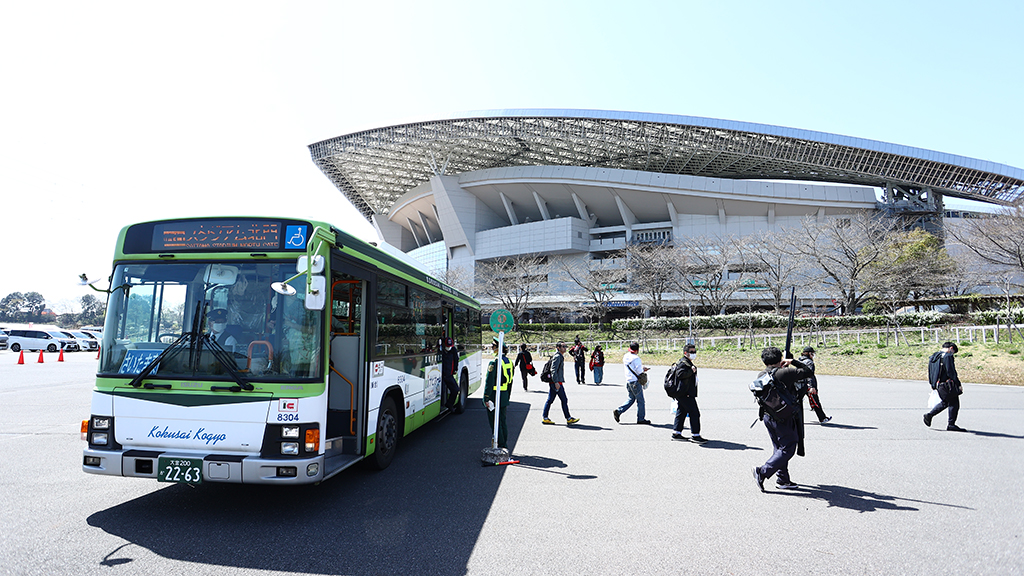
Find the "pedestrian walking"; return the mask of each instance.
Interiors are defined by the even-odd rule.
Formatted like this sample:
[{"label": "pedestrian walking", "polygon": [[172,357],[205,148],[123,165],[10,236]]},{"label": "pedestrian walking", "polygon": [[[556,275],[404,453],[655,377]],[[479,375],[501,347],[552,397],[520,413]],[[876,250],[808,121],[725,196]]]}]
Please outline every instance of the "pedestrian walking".
[{"label": "pedestrian walking", "polygon": [[628,399],[626,403],[613,411],[613,416],[616,422],[620,422],[620,416],[636,402],[638,411],[637,424],[650,424],[651,422],[645,418],[645,402],[643,393],[647,377],[646,372],[650,369],[643,366],[639,354],[639,345],[636,341],[629,345],[629,351],[624,355],[623,360],[628,395]]},{"label": "pedestrian walking", "polygon": [[[963,391],[955,366],[955,355],[958,351],[958,347],[953,342],[945,342],[940,351],[933,354],[929,360],[929,378],[932,388],[938,392],[941,402],[930,411],[924,414],[923,421],[930,428],[933,417],[943,410],[948,410],[948,418],[947,431],[956,431],[960,432],[967,431],[956,425],[960,404],[959,397]],[[934,362],[938,366],[931,367]]]},{"label": "pedestrian walking", "polygon": [[586,353],[588,349],[581,341],[578,335],[575,338],[574,344],[569,350],[570,355],[573,357],[575,366],[575,375],[577,384],[586,384],[586,364],[587,358]]},{"label": "pedestrian walking", "polygon": [[759,381],[768,376],[779,395],[792,409],[792,414],[785,418],[777,418],[762,405],[759,411],[759,416],[766,428],[774,448],[773,453],[763,466],[753,468],[753,475],[759,489],[764,492],[764,480],[776,475],[776,487],[783,489],[792,489],[798,486],[791,480],[788,467],[789,462],[796,453],[799,440],[798,421],[799,393],[796,384],[810,375],[810,371],[800,360],[784,359],[782,351],[775,347],[769,347],[762,350],[761,357],[766,369],[757,376]]},{"label": "pedestrian walking", "polygon": [[818,392],[818,384],[815,373],[816,369],[814,361],[815,349],[810,346],[805,346],[799,359],[811,372],[811,376],[802,381],[801,386],[806,392],[810,406],[816,415],[820,424],[825,424],[833,419],[826,415],[821,405]]},{"label": "pedestrian walking", "polygon": [[544,407],[542,424],[555,424],[549,417],[550,408],[556,397],[560,400],[563,413],[568,426],[579,422],[579,418],[573,418],[570,413],[564,385],[564,354],[566,350],[566,346],[564,342],[558,342],[556,345],[556,355],[552,358],[551,373],[551,381],[549,384],[549,393]]},{"label": "pedestrian walking", "polygon": [[605,361],[603,347],[598,343],[591,355],[590,363],[590,367],[594,374],[594,383],[599,386],[603,381],[603,370]]},{"label": "pedestrian walking", "polygon": [[676,396],[677,406],[672,440],[683,440],[687,438],[681,434],[688,414],[692,435],[689,440],[696,443],[704,443],[708,441],[701,434],[701,426],[700,413],[696,398],[698,393],[697,380],[697,368],[693,363],[696,358],[696,346],[688,343],[684,348],[684,355],[673,368],[673,372],[676,379],[675,388],[678,392]]},{"label": "pedestrian walking", "polygon": [[532,363],[533,361],[531,353],[528,351],[526,343],[521,343],[520,350],[516,357],[515,366],[519,371],[522,381],[523,389],[528,391],[528,376],[532,375],[536,375],[536,371]]},{"label": "pedestrian walking", "polygon": [[442,362],[442,383],[444,386],[446,394],[445,407],[451,409],[455,407],[458,401],[460,387],[455,377],[459,367],[459,355],[458,351],[454,346],[454,340],[449,337],[445,337],[442,341],[442,348],[441,352]]}]

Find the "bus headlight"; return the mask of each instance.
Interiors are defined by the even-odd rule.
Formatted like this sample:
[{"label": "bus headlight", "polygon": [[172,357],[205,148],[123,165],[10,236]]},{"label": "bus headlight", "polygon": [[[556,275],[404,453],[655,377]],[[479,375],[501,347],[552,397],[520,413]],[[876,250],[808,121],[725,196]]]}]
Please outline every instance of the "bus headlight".
[{"label": "bus headlight", "polygon": [[93,433],[91,439],[91,444],[97,445],[101,445],[105,446],[108,442],[108,433]]},{"label": "bus headlight", "polygon": [[300,427],[296,425],[287,425],[282,427],[282,437],[292,439],[298,439],[300,435]]},{"label": "bus headlight", "polygon": [[93,416],[92,421],[92,428],[95,430],[105,430],[109,429],[110,425],[110,418],[101,416]]},{"label": "bus headlight", "polygon": [[299,446],[298,442],[281,442],[281,454],[286,455],[298,455],[299,451]]}]

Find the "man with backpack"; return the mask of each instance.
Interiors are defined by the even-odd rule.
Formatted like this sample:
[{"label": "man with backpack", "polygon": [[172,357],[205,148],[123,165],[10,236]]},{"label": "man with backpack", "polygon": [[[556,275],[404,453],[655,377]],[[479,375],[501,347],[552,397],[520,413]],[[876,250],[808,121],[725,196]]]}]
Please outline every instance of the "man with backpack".
[{"label": "man with backpack", "polygon": [[542,424],[553,425],[553,421],[549,419],[550,408],[556,397],[560,399],[563,414],[569,426],[579,422],[579,418],[574,418],[570,415],[564,384],[564,354],[566,350],[565,342],[557,342],[556,347],[556,353],[543,368],[541,379],[549,384],[549,394],[544,407]]},{"label": "man with backpack", "polygon": [[948,418],[947,431],[966,431],[956,425],[956,421],[960,407],[959,396],[962,392],[962,386],[956,371],[954,357],[959,348],[953,342],[945,342],[939,352],[935,352],[929,359],[929,381],[932,388],[938,392],[941,402],[930,411],[924,414],[923,420],[926,425],[930,427],[933,417],[943,410],[948,409]]},{"label": "man with backpack", "polygon": [[769,347],[762,350],[761,357],[766,369],[760,373],[752,386],[759,405],[759,417],[765,425],[775,450],[763,466],[753,468],[753,476],[759,489],[764,493],[764,481],[773,475],[777,475],[776,486],[781,489],[793,489],[798,486],[790,480],[788,466],[789,461],[796,453],[800,436],[798,428],[799,408],[799,393],[796,383],[810,376],[810,371],[800,360],[784,359],[782,351],[775,347]]},{"label": "man with backpack", "polygon": [[674,440],[685,440],[682,431],[687,415],[689,415],[692,435],[688,440],[700,444],[708,441],[700,435],[701,428],[700,413],[697,403],[697,368],[693,363],[696,357],[696,346],[688,343],[684,348],[684,356],[670,369],[666,379],[666,390],[677,402],[674,431],[671,437]]}]

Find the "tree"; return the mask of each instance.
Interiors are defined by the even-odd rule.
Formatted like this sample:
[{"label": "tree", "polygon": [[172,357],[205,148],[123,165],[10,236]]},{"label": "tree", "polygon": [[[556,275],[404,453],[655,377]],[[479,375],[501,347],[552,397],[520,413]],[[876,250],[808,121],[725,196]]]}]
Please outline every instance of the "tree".
[{"label": "tree", "polygon": [[18,322],[22,320],[21,315],[25,300],[24,294],[20,292],[13,292],[4,297],[0,302],[0,320],[11,322]]},{"label": "tree", "polygon": [[589,318],[598,320],[599,330],[603,328],[603,319],[607,311],[607,305],[616,292],[616,285],[623,284],[625,280],[625,271],[618,267],[616,263],[603,260],[592,260],[584,258],[562,258],[560,262],[559,268],[585,295],[588,300],[586,308]]},{"label": "tree", "polygon": [[640,294],[642,303],[650,312],[651,316],[661,316],[667,309],[664,297],[674,289],[679,283],[677,271],[683,263],[680,251],[666,243],[660,242],[650,242],[644,243],[632,242],[622,251],[633,292]]},{"label": "tree", "polygon": [[992,214],[974,218],[965,218],[955,223],[947,220],[946,229],[948,234],[958,244],[988,265],[999,270],[1007,270],[1019,275],[1024,273],[1024,205],[1002,209]]},{"label": "tree", "polygon": [[885,239],[897,228],[895,220],[864,212],[831,217],[821,222],[805,219],[801,227],[791,229],[785,237],[787,241],[786,252],[808,258],[812,269],[808,271],[810,281],[817,281],[832,296],[841,301],[841,314],[852,314],[871,294],[870,287],[863,284],[864,272],[886,253]]},{"label": "tree", "polygon": [[106,304],[91,294],[87,294],[82,296],[80,300],[82,307],[82,311],[78,320],[81,325],[102,325],[106,309]]},{"label": "tree", "polygon": [[806,271],[809,267],[807,259],[798,255],[786,253],[783,248],[792,242],[787,238],[794,233],[790,231],[760,231],[738,240],[737,248],[755,289],[770,303],[777,314],[782,313],[783,307],[789,305],[790,288],[798,285],[806,290]]},{"label": "tree", "polygon": [[737,243],[733,237],[702,236],[678,240],[678,249],[682,252],[680,269],[681,277],[678,286],[681,292],[695,297],[709,314],[721,313],[733,296],[741,287],[744,274],[742,261]]},{"label": "tree", "polygon": [[946,253],[939,239],[923,230],[915,229],[910,231],[892,233],[885,238],[880,257],[865,268],[862,278],[867,291],[874,295],[875,300],[885,312],[891,314],[890,323],[896,330],[897,343],[900,333],[897,313],[912,296],[916,297],[932,292],[945,285],[956,268],[956,264]]},{"label": "tree", "polygon": [[490,300],[511,312],[516,320],[517,330],[523,315],[529,308],[531,298],[537,295],[548,282],[549,266],[547,258],[533,255],[501,258],[476,264],[476,295]]}]

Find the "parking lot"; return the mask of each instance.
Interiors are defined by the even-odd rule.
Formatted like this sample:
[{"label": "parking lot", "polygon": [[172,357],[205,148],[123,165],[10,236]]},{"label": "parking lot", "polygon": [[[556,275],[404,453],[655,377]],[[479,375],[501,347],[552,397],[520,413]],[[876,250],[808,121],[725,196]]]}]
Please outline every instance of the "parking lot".
[{"label": "parking lot", "polygon": [[959,422],[969,433],[946,433],[942,414],[929,430],[921,421],[928,390],[924,382],[821,376],[821,400],[833,423],[807,426],[807,457],[793,460],[790,471],[800,490],[777,491],[770,480],[763,495],[755,486],[749,470],[769,457],[770,444],[746,389],[755,372],[701,370],[699,400],[707,445],[671,440],[670,403],[659,387],[666,368],[654,367],[648,397],[649,426],[636,425],[632,409],[616,425],[611,411],[626,399],[620,366],[607,367],[607,386],[567,385],[570,408],[581,423],[566,428],[557,405],[552,408],[553,427],[540,424],[545,394],[535,377],[529,392],[515,387],[509,417],[511,445],[521,465],[482,468],[479,454],[490,442],[483,406],[474,400],[465,414],[447,417],[405,438],[393,465],[383,472],[352,469],[318,486],[295,489],[207,484],[195,487],[82,474],[79,422],[87,416],[96,354],[46,354],[44,363],[17,364],[17,354],[0,351],[0,392],[8,413],[0,422],[0,484],[6,497],[0,505],[0,566],[8,574],[281,574],[800,574],[1024,574],[1024,389],[966,384]]}]

